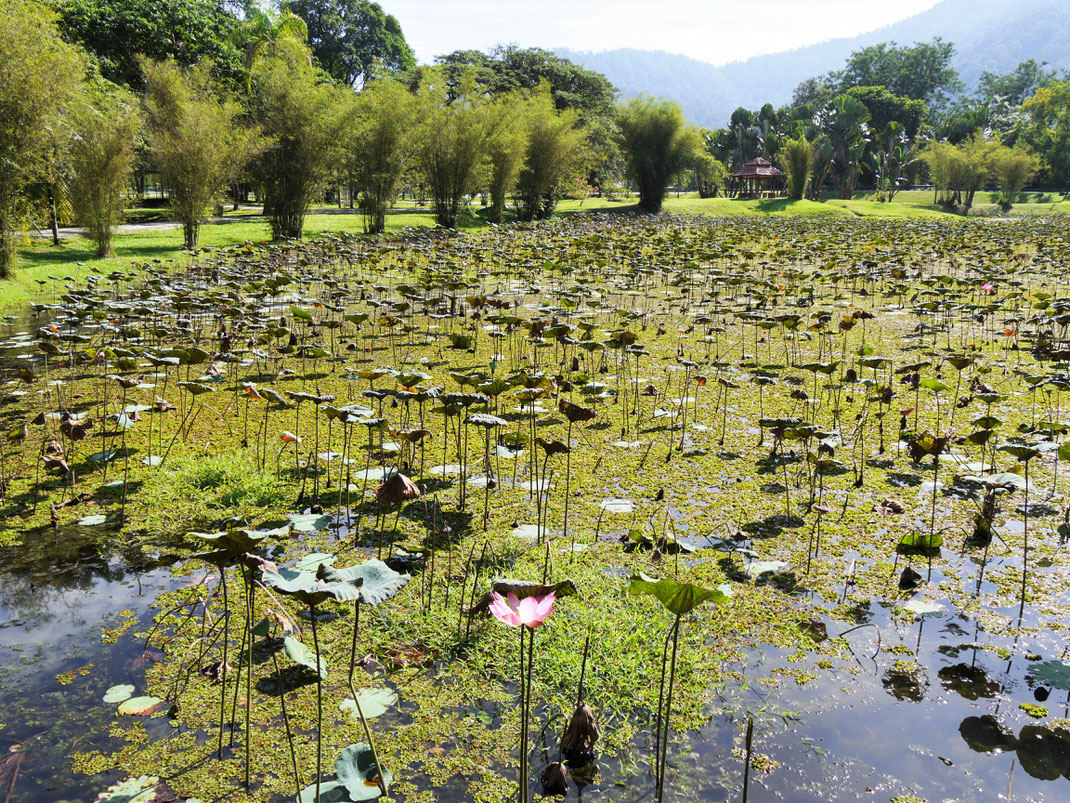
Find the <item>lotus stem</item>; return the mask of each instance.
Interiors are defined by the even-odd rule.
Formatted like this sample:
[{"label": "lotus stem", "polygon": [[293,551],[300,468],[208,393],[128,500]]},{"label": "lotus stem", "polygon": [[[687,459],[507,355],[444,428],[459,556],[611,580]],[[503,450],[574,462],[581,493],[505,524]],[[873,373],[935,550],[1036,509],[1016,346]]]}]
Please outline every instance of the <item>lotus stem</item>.
[{"label": "lotus stem", "polygon": [[316,772],[315,787],[316,785],[315,801],[319,802],[322,771],[322,662],[318,640],[317,621],[315,605],[309,606],[314,647],[316,658],[317,690],[317,723]]},{"label": "lotus stem", "polygon": [[217,753],[217,759],[222,759],[223,728],[225,709],[226,684],[228,670],[227,663],[227,655],[229,636],[228,596],[225,569],[221,565],[220,574],[224,604],[223,622],[224,626],[223,647],[223,655],[221,669],[221,687],[219,717],[219,731]]},{"label": "lotus stem", "polygon": [[299,774],[296,754],[293,742],[293,737],[289,722],[285,701],[285,688],[280,665],[278,659],[277,651],[273,650],[272,655],[279,686],[279,696],[282,715],[292,762],[296,796],[299,797],[302,787]]}]

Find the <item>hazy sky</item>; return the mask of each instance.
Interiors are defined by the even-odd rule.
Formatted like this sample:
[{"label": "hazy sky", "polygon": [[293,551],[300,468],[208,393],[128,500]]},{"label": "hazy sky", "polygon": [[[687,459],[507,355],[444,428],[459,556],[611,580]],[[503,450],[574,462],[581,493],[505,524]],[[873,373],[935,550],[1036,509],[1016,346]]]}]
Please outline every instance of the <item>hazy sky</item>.
[{"label": "hazy sky", "polygon": [[420,63],[430,63],[435,56],[459,49],[486,49],[500,43],[591,51],[631,48],[676,52],[717,65],[764,53],[781,51],[834,38],[856,35],[900,20],[934,6],[938,0],[379,0],[384,9],[397,17]]}]

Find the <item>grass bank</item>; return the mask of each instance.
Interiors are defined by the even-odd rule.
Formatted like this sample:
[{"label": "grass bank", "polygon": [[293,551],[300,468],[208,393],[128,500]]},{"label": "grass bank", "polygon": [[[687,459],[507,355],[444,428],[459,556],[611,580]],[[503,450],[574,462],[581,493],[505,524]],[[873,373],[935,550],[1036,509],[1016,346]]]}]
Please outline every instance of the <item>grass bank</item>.
[{"label": "grass bank", "polygon": [[[10,314],[35,301],[52,299],[68,282],[127,269],[149,261],[185,260],[181,228],[156,229],[118,234],[113,258],[95,259],[91,241],[76,236],[55,247],[45,238],[28,241],[20,253],[21,265],[12,279],[0,281],[0,313]],[[872,217],[892,219],[931,219],[959,217],[934,204],[932,191],[900,191],[891,202],[879,202],[874,193],[858,193],[850,200],[829,198],[821,202],[783,199],[698,198],[697,193],[669,194],[663,208],[672,213],[730,217],[761,215],[804,217]],[[263,217],[242,209],[202,228],[201,245],[213,247],[270,240],[270,227]],[[971,216],[1012,217],[1070,213],[1070,202],[1058,193],[1020,193],[1015,206],[1005,213],[996,203],[996,192],[978,192]],[[350,210],[323,210],[306,218],[305,234],[310,238],[328,232],[360,234],[364,231],[362,216]],[[618,199],[592,198],[583,201],[565,200],[558,205],[559,216],[608,210],[627,211],[636,209],[634,197]],[[396,231],[408,227],[434,227],[434,215],[421,208],[400,208],[387,217],[387,230]],[[460,224],[462,229],[474,231],[488,226],[480,215],[470,215]]]}]

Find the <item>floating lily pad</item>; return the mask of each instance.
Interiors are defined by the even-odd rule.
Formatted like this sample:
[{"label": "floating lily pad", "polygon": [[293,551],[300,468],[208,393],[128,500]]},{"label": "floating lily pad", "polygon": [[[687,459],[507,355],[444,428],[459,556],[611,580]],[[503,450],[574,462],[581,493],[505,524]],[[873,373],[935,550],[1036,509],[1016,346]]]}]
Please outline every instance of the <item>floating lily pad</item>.
[{"label": "floating lily pad", "polygon": [[433,475],[447,476],[452,475],[461,475],[463,468],[460,464],[446,464],[444,465],[436,465],[427,470],[427,473]]},{"label": "floating lily pad", "polygon": [[332,521],[331,517],[326,515],[309,513],[310,514],[290,514],[288,517],[294,530],[301,532],[314,532],[325,528],[330,525]]},{"label": "floating lily pad", "polygon": [[760,560],[750,562],[744,567],[744,571],[752,578],[757,578],[767,573],[778,574],[786,570],[790,566],[787,562],[775,560]]},{"label": "floating lily pad", "polygon": [[[360,703],[361,709],[366,719],[372,719],[380,716],[396,704],[398,698],[396,692],[388,688],[371,688],[358,691],[357,699]],[[354,717],[358,717],[356,706],[352,697],[342,701],[338,708],[342,711],[347,712]]]},{"label": "floating lily pad", "polygon": [[349,799],[345,787],[337,781],[325,781],[320,784],[320,792],[318,800],[316,796],[316,787],[314,783],[301,791],[298,796],[298,803],[342,803]]},{"label": "floating lily pad", "polygon": [[527,540],[538,540],[540,535],[540,529],[543,536],[547,534],[546,528],[541,528],[537,525],[533,524],[524,524],[513,529],[510,533],[511,536]]},{"label": "floating lily pad", "polygon": [[171,703],[156,697],[150,696],[142,696],[128,699],[121,703],[118,709],[118,714],[122,716],[149,716],[156,713],[169,710],[171,707]]},{"label": "floating lily pad", "polygon": [[1039,682],[1048,687],[1064,690],[1070,690],[1070,663],[1057,660],[1049,660],[1031,667],[1029,673]]},{"label": "floating lily pad", "polygon": [[103,702],[117,704],[130,699],[135,689],[134,685],[125,684],[113,686],[107,690],[103,698]]},{"label": "floating lily pad", "polygon": [[377,467],[365,470],[361,470],[353,473],[352,478],[359,481],[366,481],[370,482],[386,480],[398,472],[391,467],[389,468]]},{"label": "floating lily pad", "polygon": [[615,514],[628,514],[634,512],[635,508],[635,503],[630,500],[619,498],[607,498],[600,503],[600,508],[605,512]]},{"label": "floating lily pad", "polygon": [[163,800],[170,799],[162,788],[160,778],[155,776],[140,776],[118,782],[110,786],[96,797],[95,803],[158,803]]},{"label": "floating lily pad", "polygon": [[99,526],[105,524],[107,520],[106,514],[91,514],[79,519],[78,524],[80,526]]},{"label": "floating lily pad", "polygon": [[918,617],[937,616],[945,612],[945,608],[942,604],[922,599],[908,601],[899,607],[912,612]]}]

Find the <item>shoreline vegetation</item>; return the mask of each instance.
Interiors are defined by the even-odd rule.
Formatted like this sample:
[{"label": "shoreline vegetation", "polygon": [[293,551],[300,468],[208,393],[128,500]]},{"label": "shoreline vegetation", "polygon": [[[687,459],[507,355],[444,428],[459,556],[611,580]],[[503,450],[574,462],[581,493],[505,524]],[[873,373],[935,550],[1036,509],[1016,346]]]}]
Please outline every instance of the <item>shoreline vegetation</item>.
[{"label": "shoreline vegetation", "polygon": [[[1058,192],[1021,192],[1014,207],[1005,213],[996,202],[997,193],[979,193],[969,217],[946,211],[934,203],[931,190],[899,192],[891,202],[878,202],[872,192],[858,192],[850,201],[832,198],[822,202],[781,198],[765,199],[699,198],[697,193],[668,193],[664,205],[666,213],[727,217],[772,215],[809,217],[819,216],[903,219],[987,220],[1070,214],[1070,200]],[[183,247],[181,224],[166,218],[134,231],[135,221],[116,235],[113,257],[95,258],[92,242],[86,237],[68,234],[57,248],[44,235],[26,236],[19,251],[20,267],[12,278],[0,281],[0,314],[13,315],[45,294],[58,293],[66,281],[101,275],[147,262],[190,259]],[[217,248],[249,242],[257,244],[271,241],[270,221],[251,207],[245,207],[202,226],[201,248]],[[359,210],[326,208],[312,209],[306,220],[305,237],[313,238],[328,234],[364,234],[364,219]],[[637,212],[635,196],[616,199],[592,198],[581,201],[565,199],[559,203],[556,218],[602,211]],[[394,208],[386,217],[386,231],[395,233],[411,227],[435,227],[434,212],[407,202]],[[473,234],[493,228],[485,216],[486,208],[473,203],[459,221],[458,230]]]}]

